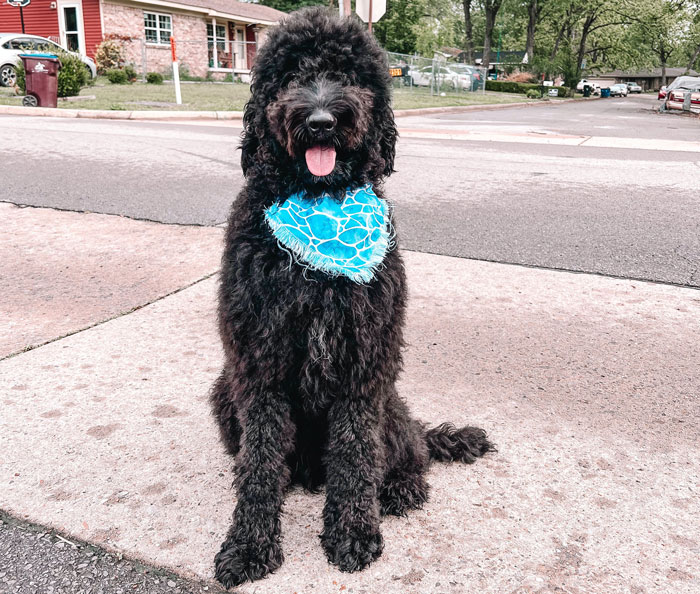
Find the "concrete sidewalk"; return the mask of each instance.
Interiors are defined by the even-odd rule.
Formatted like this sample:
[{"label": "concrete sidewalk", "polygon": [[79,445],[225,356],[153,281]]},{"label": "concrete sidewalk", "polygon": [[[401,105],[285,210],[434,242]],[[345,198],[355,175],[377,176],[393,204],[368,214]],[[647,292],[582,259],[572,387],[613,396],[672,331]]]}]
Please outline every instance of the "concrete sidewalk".
[{"label": "concrete sidewalk", "polygon": [[[697,592],[700,588],[698,521],[700,478],[697,338],[700,334],[700,292],[674,287],[405,252],[410,289],[405,368],[400,389],[416,416],[432,424],[447,420],[484,426],[500,449],[474,466],[435,465],[430,474],[432,498],[422,511],[384,521],[385,553],[362,574],[342,574],[327,564],[318,542],[323,497],[294,490],[288,495],[283,524],[286,564],[268,580],[241,588],[241,592],[461,593],[466,592]],[[2,206],[0,221],[13,229],[12,240],[1,248],[22,268],[6,270],[17,287],[0,298],[15,328],[24,328],[34,309],[17,308],[17,302],[56,300],[56,312],[41,318],[22,339],[26,346],[92,327],[0,361],[3,413],[0,418],[0,509],[189,576],[211,579],[212,563],[234,507],[231,470],[208,410],[206,394],[222,363],[214,315],[220,229],[165,226],[114,217]],[[73,241],[81,228],[81,254],[102,253],[90,273],[81,269]],[[92,298],[70,304],[93,286],[102,287]],[[31,269],[34,281],[20,286],[14,281]],[[64,283],[62,270],[70,270],[75,282]],[[18,352],[18,343],[10,341],[4,352]],[[40,299],[33,295],[35,286],[43,286]],[[149,281],[129,282],[141,274]]]}]

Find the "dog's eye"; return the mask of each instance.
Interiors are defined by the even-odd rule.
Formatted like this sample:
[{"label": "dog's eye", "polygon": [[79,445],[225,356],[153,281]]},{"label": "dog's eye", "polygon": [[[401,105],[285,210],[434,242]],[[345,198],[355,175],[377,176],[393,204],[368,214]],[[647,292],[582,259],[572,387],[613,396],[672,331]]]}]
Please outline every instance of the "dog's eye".
[{"label": "dog's eye", "polygon": [[292,71],[285,73],[282,78],[282,85],[287,85],[287,86],[291,83],[295,82],[298,78],[299,77],[299,73],[295,71]]}]

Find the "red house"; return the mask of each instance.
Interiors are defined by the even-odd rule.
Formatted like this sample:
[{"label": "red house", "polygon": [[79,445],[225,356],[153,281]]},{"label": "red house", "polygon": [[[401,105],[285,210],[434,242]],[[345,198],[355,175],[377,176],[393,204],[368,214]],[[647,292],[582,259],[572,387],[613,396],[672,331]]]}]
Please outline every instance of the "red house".
[{"label": "red house", "polygon": [[[258,4],[228,0],[33,0],[23,11],[25,33],[49,38],[67,48],[94,58],[96,47],[106,36],[118,36],[124,45],[126,59],[140,71],[166,71],[170,66],[169,40],[171,36],[177,40],[179,60],[194,76],[221,76],[232,74],[246,78],[258,46],[263,42],[266,28],[277,23],[286,14]],[[20,9],[7,4],[7,0],[0,0],[0,33],[22,33]]]}]

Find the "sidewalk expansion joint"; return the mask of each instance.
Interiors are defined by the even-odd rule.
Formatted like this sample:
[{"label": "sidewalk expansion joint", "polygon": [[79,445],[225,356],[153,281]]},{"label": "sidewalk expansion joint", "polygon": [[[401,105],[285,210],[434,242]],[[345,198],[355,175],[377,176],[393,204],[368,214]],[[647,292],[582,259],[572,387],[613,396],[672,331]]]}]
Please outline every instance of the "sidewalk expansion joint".
[{"label": "sidewalk expansion joint", "polygon": [[218,269],[184,286],[178,288],[163,295],[157,297],[145,303],[139,304],[126,311],[118,313],[105,319],[96,322],[35,345],[29,345],[19,350],[0,358],[0,362],[7,360],[14,357],[40,348],[66,338],[83,332],[117,319],[124,317],[169,297],[175,295],[200,283],[209,279],[219,273]]},{"label": "sidewalk expansion joint", "polygon": [[[580,275],[597,276],[597,277],[636,282],[641,282],[655,285],[668,286],[692,290],[700,291],[700,284],[692,284],[631,276],[625,276],[602,272],[586,270],[580,270],[533,264],[492,259],[464,256],[442,253],[426,250],[411,249],[402,247],[401,251],[421,253],[466,260],[511,266],[537,270]],[[688,282],[694,282],[696,276],[700,273],[700,269],[692,272]]]},{"label": "sidewalk expansion joint", "polygon": [[83,214],[90,214],[104,216],[112,216],[132,220],[177,227],[224,228],[228,220],[207,223],[198,223],[194,222],[188,223],[170,222],[144,217],[129,216],[124,214],[99,211],[93,211],[52,206],[48,206],[28,204],[5,199],[0,199],[0,204],[10,204],[20,208],[28,208],[50,210]]}]

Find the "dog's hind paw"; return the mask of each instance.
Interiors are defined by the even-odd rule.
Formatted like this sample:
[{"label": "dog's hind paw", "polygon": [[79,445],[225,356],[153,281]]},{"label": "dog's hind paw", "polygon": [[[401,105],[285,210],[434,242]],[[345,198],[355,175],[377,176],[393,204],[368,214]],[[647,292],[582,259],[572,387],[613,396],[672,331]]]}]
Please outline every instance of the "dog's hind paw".
[{"label": "dog's hind paw", "polygon": [[215,558],[215,577],[224,587],[229,588],[236,586],[248,581],[254,581],[262,578],[280,567],[283,561],[283,554],[280,546],[276,543],[249,545],[226,541]]},{"label": "dog's hind paw", "polygon": [[325,533],[321,536],[323,547],[329,562],[337,566],[341,571],[350,572],[360,571],[381,555],[383,548],[383,539],[379,531],[363,534],[342,534],[339,530],[335,530],[331,535]]}]

